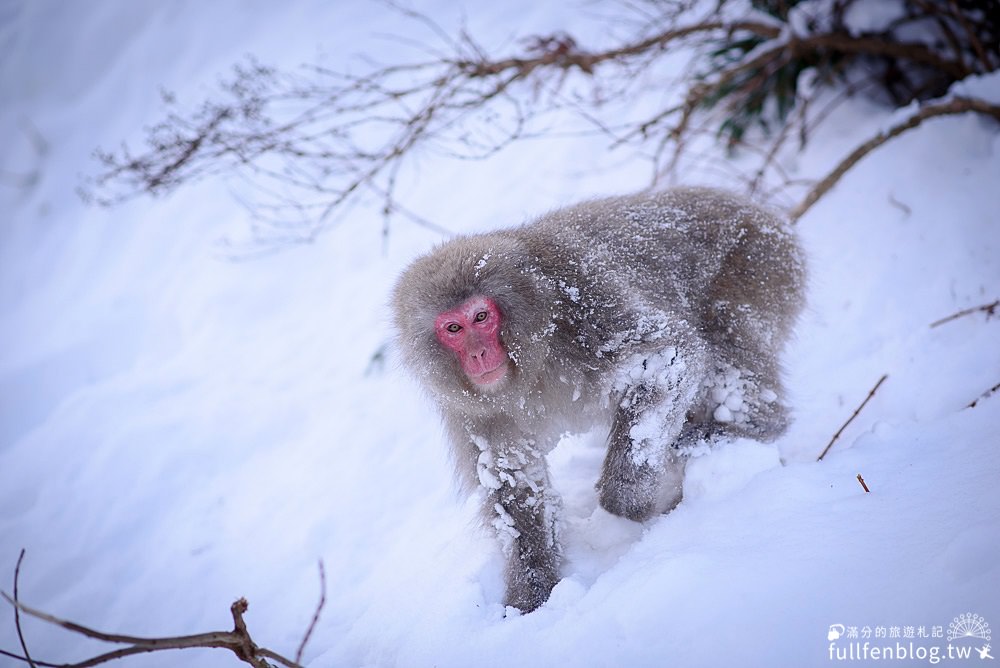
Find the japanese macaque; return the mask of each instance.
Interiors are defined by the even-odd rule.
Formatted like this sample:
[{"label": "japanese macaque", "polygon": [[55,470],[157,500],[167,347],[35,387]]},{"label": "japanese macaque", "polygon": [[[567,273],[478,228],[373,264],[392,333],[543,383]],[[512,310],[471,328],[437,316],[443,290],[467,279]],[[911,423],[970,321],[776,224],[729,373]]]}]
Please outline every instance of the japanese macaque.
[{"label": "japanese macaque", "polygon": [[507,561],[505,603],[527,613],[545,602],[559,578],[558,497],[550,488],[545,456],[565,433],[608,428],[607,453],[596,488],[603,509],[639,522],[671,510],[680,502],[686,451],[701,442],[742,435],[767,442],[782,434],[788,422],[778,357],[803,303],[805,258],[791,230],[779,217],[735,195],[709,189],[687,188],[587,202],[552,213],[519,227],[451,240],[415,261],[400,278],[393,297],[398,343],[405,364],[431,393],[445,420],[460,478],[470,491],[481,490],[486,524],[496,530]]}]

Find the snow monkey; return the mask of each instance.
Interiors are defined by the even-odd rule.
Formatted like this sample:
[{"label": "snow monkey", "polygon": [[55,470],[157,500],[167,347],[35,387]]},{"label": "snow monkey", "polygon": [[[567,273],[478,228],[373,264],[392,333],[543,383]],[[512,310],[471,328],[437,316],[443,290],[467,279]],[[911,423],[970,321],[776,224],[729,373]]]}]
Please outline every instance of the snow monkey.
[{"label": "snow monkey", "polygon": [[482,495],[485,523],[497,533],[507,562],[505,603],[528,613],[545,602],[559,577],[558,498],[550,488],[545,456],[564,433],[607,428],[607,452],[596,488],[601,506],[609,512],[639,522],[670,510],[680,502],[686,451],[703,441],[739,436],[771,441],[785,430],[788,420],[777,358],[803,302],[804,258],[794,234],[780,218],[740,197],[711,189],[688,188],[591,201],[551,213],[519,227],[451,240],[415,261],[399,279],[393,298],[398,344],[405,364],[433,396],[445,421],[458,471],[467,490]]}]

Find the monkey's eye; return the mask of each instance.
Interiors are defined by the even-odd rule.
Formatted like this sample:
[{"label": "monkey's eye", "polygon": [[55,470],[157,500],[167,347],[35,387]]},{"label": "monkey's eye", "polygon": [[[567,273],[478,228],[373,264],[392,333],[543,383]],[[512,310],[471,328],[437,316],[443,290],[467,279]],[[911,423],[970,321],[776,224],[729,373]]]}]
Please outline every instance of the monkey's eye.
[{"label": "monkey's eye", "polygon": [[456,323],[450,323],[446,328],[447,331],[452,333],[456,333],[462,329],[462,327]]},{"label": "monkey's eye", "polygon": [[488,311],[482,311],[477,313],[474,319],[474,322],[481,322],[487,319],[488,315]]}]

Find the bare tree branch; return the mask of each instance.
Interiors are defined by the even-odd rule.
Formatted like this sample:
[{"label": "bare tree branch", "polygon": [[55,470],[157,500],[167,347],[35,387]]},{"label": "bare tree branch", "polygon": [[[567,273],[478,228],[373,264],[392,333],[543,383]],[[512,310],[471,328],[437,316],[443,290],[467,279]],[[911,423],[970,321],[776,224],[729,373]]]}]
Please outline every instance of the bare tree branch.
[{"label": "bare tree branch", "polygon": [[[810,105],[819,89],[841,88],[836,104],[852,93],[882,94],[902,105],[943,95],[952,82],[1000,67],[1000,48],[991,19],[952,0],[914,0],[902,17],[873,32],[858,35],[844,24],[842,10],[806,26],[791,26],[785,3],[754,3],[755,9],[740,16],[724,0],[710,17],[693,9],[689,3],[623,3],[633,18],[625,34],[600,47],[584,45],[565,32],[523,37],[512,55],[494,55],[463,28],[453,33],[429,17],[390,0],[386,3],[433,37],[434,45],[409,36],[392,39],[430,55],[427,61],[379,65],[360,75],[312,65],[297,73],[281,72],[252,61],[237,66],[218,97],[189,113],[173,111],[148,131],[144,149],[98,152],[103,170],[88,182],[93,201],[109,204],[143,193],[161,195],[196,180],[221,173],[237,173],[274,205],[254,225],[265,243],[310,243],[357,202],[375,202],[381,206],[383,236],[388,236],[390,218],[401,216],[444,235],[450,232],[399,202],[396,189],[422,152],[463,160],[483,160],[526,138],[555,133],[541,122],[553,112],[571,112],[583,125],[563,134],[608,136],[611,149],[630,149],[652,162],[654,185],[691,171],[687,153],[722,135],[732,151],[752,152],[758,162],[750,177],[736,177],[749,190],[790,200],[803,184],[784,173],[778,157],[789,137],[798,136],[800,148],[835,105],[811,113]],[[928,118],[967,109],[997,117],[995,106],[966,98],[928,103],[902,125],[866,143],[812,189],[792,214],[797,219],[867,152]],[[623,101],[657,100],[643,118],[635,119]],[[722,157],[696,165],[707,173],[733,170]],[[662,72],[658,64],[683,51],[688,65]],[[809,91],[799,94],[799,75],[811,71]],[[764,137],[745,133],[760,127]]]},{"label": "bare tree branch", "polygon": [[885,380],[889,377],[885,373],[877,382],[859,406],[855,410],[845,423],[838,429],[817,459],[817,462],[822,460],[829,451],[835,442],[846,428],[858,415],[864,407],[871,399]]},{"label": "bare tree branch", "polygon": [[975,408],[978,404],[981,401],[988,398],[1000,390],[1000,383],[998,383],[983,393],[978,397],[967,405],[966,408]]},{"label": "bare tree branch", "polygon": [[976,31],[969,22],[963,11],[961,11],[956,0],[949,0],[949,6],[952,10],[951,14],[962,27],[976,55],[987,71],[993,68],[993,64],[981,42]]},{"label": "bare tree branch", "polygon": [[[258,668],[272,668],[266,659],[274,660],[289,668],[303,668],[298,663],[290,660],[271,650],[257,646],[248,632],[243,616],[248,607],[247,601],[241,598],[232,604],[231,611],[234,622],[234,630],[173,637],[148,638],[101,632],[24,605],[4,592],[0,592],[1,596],[19,611],[46,622],[92,639],[110,643],[130,645],[83,661],[71,664],[54,664],[37,661],[33,662],[36,666],[64,668],[89,668],[117,659],[138,654],[170,650],[198,648],[217,649],[229,649],[243,662]],[[25,647],[25,656],[21,657],[7,652],[3,654],[32,664]]]},{"label": "bare tree branch", "polygon": [[15,605],[14,609],[16,630],[24,655],[24,660],[28,663],[31,668],[35,668],[36,664],[32,659],[26,643],[21,625],[20,612],[17,605],[19,597],[19,580],[20,570],[26,551],[22,547],[15,567],[13,589],[13,598]]},{"label": "bare tree branch", "polygon": [[322,611],[326,602],[326,584],[325,569],[322,561],[319,561],[320,589],[321,594],[319,602],[309,625],[305,633],[295,656],[294,662],[299,663],[301,662],[305,649],[318,622]]},{"label": "bare tree branch", "polygon": [[934,328],[951,321],[977,312],[985,312],[987,315],[987,319],[995,315],[997,308],[1000,307],[1000,298],[990,303],[964,309],[933,322],[929,326]]},{"label": "bare tree branch", "polygon": [[873,137],[858,147],[839,163],[827,176],[814,186],[798,206],[791,211],[789,216],[792,221],[796,221],[836,184],[842,176],[858,162],[872,151],[908,130],[915,128],[928,119],[940,116],[974,112],[989,116],[1000,122],[1000,106],[995,105],[975,98],[956,97],[942,102],[923,105],[910,117]]}]

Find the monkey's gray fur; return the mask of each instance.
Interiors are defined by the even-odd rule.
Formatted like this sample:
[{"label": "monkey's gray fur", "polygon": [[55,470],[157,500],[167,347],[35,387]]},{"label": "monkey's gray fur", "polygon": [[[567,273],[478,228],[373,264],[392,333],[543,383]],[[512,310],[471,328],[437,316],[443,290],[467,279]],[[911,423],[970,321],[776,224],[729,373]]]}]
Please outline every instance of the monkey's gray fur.
[{"label": "monkey's gray fur", "polygon": [[[788,422],[778,357],[803,303],[804,256],[790,228],[780,218],[738,196],[708,189],[689,188],[582,203],[512,229],[454,239],[414,262],[401,277],[393,294],[398,342],[405,363],[436,399],[446,423],[459,473],[468,489],[481,488],[487,524],[495,528],[508,560],[505,603],[529,612],[543,603],[559,579],[558,498],[550,491],[545,458],[563,433],[608,426],[608,450],[597,488],[601,505],[611,513],[639,521],[672,509],[680,501],[686,446],[728,435],[772,440],[784,431]],[[434,317],[475,295],[492,297],[502,315],[501,339],[513,365],[497,388],[481,389],[468,380],[455,357],[435,339]]]}]

